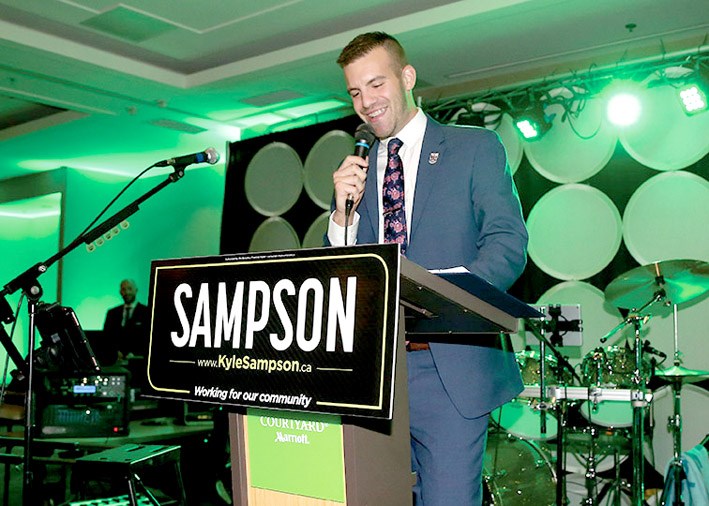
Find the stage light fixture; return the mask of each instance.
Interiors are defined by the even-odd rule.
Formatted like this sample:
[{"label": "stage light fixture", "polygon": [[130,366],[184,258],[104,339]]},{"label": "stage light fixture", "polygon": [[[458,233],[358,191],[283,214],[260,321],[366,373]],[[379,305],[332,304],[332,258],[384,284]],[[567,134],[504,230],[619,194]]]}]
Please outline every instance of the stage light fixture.
[{"label": "stage light fixture", "polygon": [[464,112],[459,114],[455,121],[455,125],[473,126],[480,127],[486,127],[485,118],[485,114],[476,112]]},{"label": "stage light fixture", "polygon": [[540,139],[551,127],[553,116],[546,115],[543,105],[539,102],[535,102],[521,113],[516,115],[514,123],[517,129],[525,139],[530,141]]},{"label": "stage light fixture", "polygon": [[678,89],[678,95],[682,104],[684,112],[690,116],[705,111],[707,108],[707,99],[706,95],[701,88],[699,84],[694,83],[690,83],[683,86]]},{"label": "stage light fixture", "polygon": [[608,102],[607,109],[607,116],[610,122],[615,125],[624,127],[634,124],[639,118],[642,110],[640,101],[635,94],[627,92],[619,92],[611,97]]}]

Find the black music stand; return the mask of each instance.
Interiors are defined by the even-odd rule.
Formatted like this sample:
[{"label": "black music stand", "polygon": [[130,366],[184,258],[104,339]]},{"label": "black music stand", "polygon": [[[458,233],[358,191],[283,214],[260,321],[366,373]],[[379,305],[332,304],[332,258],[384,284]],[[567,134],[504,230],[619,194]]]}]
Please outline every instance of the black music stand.
[{"label": "black music stand", "polygon": [[120,447],[110,449],[97,453],[82,457],[76,460],[76,473],[80,475],[82,480],[115,478],[119,476],[126,480],[130,504],[134,506],[138,506],[138,486],[153,506],[160,506],[158,501],[143,482],[139,474],[145,469],[153,469],[158,466],[171,465],[175,473],[177,500],[181,506],[187,506],[186,496],[180,470],[180,447],[176,446],[127,444]]}]

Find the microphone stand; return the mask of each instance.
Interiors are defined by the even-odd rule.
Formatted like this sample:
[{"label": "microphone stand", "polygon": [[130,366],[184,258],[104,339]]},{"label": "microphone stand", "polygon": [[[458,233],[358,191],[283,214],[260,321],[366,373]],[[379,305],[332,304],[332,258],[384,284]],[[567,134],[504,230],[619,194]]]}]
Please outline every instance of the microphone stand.
[{"label": "microphone stand", "polygon": [[[38,277],[45,272],[57,261],[76,248],[82,242],[88,245],[118,225],[128,217],[139,210],[139,205],[171,183],[176,182],[184,176],[185,168],[188,164],[175,164],[173,173],[165,180],[86,233],[79,236],[67,246],[44,262],[37,263],[6,284],[0,292],[0,322],[9,323],[15,320],[9,305],[4,297],[20,289],[24,292],[28,301],[29,326],[28,353],[26,362],[21,360],[21,355],[3,328],[0,334],[0,340],[19,370],[27,375],[27,392],[25,396],[25,412],[22,505],[33,506],[38,503],[31,498],[33,477],[31,466],[34,425],[33,401],[32,394],[34,382],[34,353],[36,337],[36,328],[35,321],[37,304],[43,293]],[[9,317],[6,309],[10,309]]]}]

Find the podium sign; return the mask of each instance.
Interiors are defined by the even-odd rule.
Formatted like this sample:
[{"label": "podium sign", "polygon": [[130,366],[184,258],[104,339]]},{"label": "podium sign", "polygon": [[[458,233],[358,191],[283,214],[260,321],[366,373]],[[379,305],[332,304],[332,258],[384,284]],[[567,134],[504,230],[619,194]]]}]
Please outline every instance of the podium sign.
[{"label": "podium sign", "polygon": [[[294,494],[298,496],[314,498],[341,503],[345,502],[345,472],[342,454],[343,436],[342,425],[338,416],[308,413],[278,412],[267,410],[249,409],[246,422],[246,431],[248,435],[248,456],[250,484],[256,488]],[[279,470],[287,469],[287,472],[274,472],[274,462]]]},{"label": "podium sign", "polygon": [[330,248],[154,261],[151,270],[150,303],[152,318],[147,370],[149,396],[228,405],[385,418],[392,417],[393,377],[398,319],[399,281],[399,251],[397,245],[369,245],[344,248]]}]

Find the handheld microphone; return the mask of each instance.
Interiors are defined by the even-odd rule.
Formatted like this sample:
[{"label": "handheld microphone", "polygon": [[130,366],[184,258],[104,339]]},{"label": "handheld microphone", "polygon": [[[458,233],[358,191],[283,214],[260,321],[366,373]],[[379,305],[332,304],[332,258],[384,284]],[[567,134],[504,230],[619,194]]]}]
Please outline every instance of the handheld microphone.
[{"label": "handheld microphone", "polygon": [[[370,149],[376,138],[376,137],[370,125],[366,123],[363,123],[357,127],[354,135],[355,141],[354,155],[362,158],[366,157]],[[353,204],[353,197],[349,196],[346,201],[346,212],[348,216]]]},{"label": "handheld microphone", "polygon": [[155,164],[156,167],[175,166],[180,166],[184,167],[191,164],[204,163],[214,164],[218,162],[220,158],[219,154],[213,147],[209,147],[202,152],[190,154],[164,160]]}]

